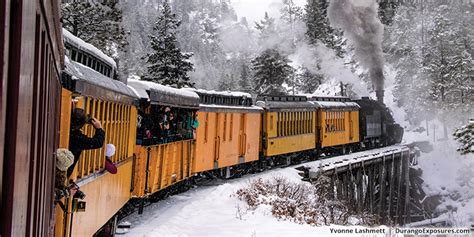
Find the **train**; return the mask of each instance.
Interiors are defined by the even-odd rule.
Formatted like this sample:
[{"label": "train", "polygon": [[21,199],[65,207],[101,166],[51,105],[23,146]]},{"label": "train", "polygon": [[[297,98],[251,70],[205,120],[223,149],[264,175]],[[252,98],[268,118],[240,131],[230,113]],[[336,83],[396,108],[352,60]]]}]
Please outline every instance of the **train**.
[{"label": "train", "polygon": [[[2,222],[0,232],[1,236],[114,236],[119,212],[132,200],[145,200],[160,192],[168,190],[201,176],[232,178],[248,172],[256,172],[278,165],[294,164],[306,159],[314,159],[399,143],[403,136],[403,128],[395,122],[389,109],[381,103],[366,97],[356,100],[341,96],[294,95],[259,95],[255,97],[248,93],[213,91],[191,88],[174,88],[147,81],[129,79],[126,84],[117,80],[117,66],[114,60],[96,48],[60,27],[57,2],[25,1],[24,8],[14,8],[10,2],[1,5],[1,11],[15,17],[0,19],[10,21],[11,25],[2,24],[2,56],[8,63],[2,69],[2,87],[1,117],[0,158],[2,193],[1,208]],[[60,201],[54,201],[55,173],[55,152],[57,148],[68,148],[72,111],[80,107],[89,115],[100,120],[105,131],[105,144],[114,144],[116,148],[111,160],[117,168],[117,174],[107,172],[105,165],[105,148],[84,151],[67,182],[76,185],[84,195],[62,197]],[[92,126],[86,125],[82,131],[90,137],[94,132]],[[35,32],[29,32],[28,26],[36,26]],[[19,36],[19,44],[13,43],[13,38]],[[19,55],[35,55],[30,58]]]}]

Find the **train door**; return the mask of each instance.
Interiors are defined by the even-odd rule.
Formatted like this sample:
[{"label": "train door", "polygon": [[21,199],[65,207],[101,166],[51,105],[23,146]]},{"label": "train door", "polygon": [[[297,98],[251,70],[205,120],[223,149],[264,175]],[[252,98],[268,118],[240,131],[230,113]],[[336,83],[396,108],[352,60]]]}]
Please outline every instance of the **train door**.
[{"label": "train door", "polygon": [[247,114],[243,113],[240,117],[239,134],[239,143],[238,141],[239,147],[239,157],[244,157],[246,152],[246,120]]}]

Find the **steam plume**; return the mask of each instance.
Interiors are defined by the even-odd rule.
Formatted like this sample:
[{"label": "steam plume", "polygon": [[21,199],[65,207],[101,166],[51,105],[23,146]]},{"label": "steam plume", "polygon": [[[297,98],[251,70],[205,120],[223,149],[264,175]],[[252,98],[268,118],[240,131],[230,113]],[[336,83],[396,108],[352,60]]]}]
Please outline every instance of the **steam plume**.
[{"label": "steam plume", "polygon": [[383,93],[384,85],[383,68],[384,62],[382,48],[383,30],[383,25],[377,17],[377,5],[375,0],[331,0],[328,11],[328,15],[330,22],[333,27],[341,28],[344,32],[344,36],[354,45],[356,57],[364,67],[368,69],[371,80],[379,101],[383,101]]}]

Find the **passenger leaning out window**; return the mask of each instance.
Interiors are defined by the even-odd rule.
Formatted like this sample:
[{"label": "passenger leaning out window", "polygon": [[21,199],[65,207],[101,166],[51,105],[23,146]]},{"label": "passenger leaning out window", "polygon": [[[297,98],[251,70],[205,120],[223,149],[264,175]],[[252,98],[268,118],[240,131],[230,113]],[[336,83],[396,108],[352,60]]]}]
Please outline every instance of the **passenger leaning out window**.
[{"label": "passenger leaning out window", "polygon": [[[97,149],[102,147],[104,143],[105,136],[105,132],[102,128],[100,121],[86,114],[84,110],[79,108],[77,108],[72,111],[71,118],[71,126],[69,144],[69,149],[74,156],[74,161],[73,165],[68,168],[67,175],[69,177],[74,169],[78,161],[83,150]],[[82,133],[81,129],[86,123],[89,124],[95,128],[95,135],[91,138]]]}]

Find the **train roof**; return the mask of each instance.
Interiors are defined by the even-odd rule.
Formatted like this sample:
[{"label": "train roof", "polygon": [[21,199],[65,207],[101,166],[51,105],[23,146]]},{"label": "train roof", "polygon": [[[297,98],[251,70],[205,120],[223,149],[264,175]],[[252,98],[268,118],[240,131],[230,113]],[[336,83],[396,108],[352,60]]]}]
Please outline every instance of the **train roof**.
[{"label": "train roof", "polygon": [[258,95],[256,101],[257,99],[256,105],[268,110],[273,111],[293,111],[298,110],[296,111],[309,110],[314,110],[318,107],[314,104],[309,102],[307,96],[291,95]]},{"label": "train roof", "polygon": [[66,56],[65,59],[65,66],[63,80],[63,85],[68,89],[86,96],[91,96],[105,100],[118,101],[118,102],[133,103],[137,98],[134,92],[122,82],[110,78],[86,66],[71,60]]},{"label": "train roof", "polygon": [[360,107],[357,103],[353,102],[350,98],[341,96],[325,96],[311,95],[307,95],[308,100],[312,103],[316,105],[321,108],[329,110],[350,110],[359,109]]},{"label": "train roof", "polygon": [[253,105],[252,97],[249,93],[241,92],[221,91],[198,89],[190,88],[186,88],[186,90],[192,91],[198,94],[200,99],[200,111],[221,112],[259,112],[263,109]]},{"label": "train roof", "polygon": [[198,94],[192,91],[185,89],[178,89],[162,85],[157,83],[135,79],[129,79],[127,83],[128,83],[129,87],[134,91],[139,98],[144,99],[152,103],[171,106],[181,107],[198,108],[199,106],[199,98]]},{"label": "train roof", "polygon": [[216,105],[231,106],[240,106],[249,107],[253,104],[251,95],[249,93],[241,92],[221,91],[209,90],[189,88],[186,88],[186,90],[192,91],[198,94],[200,98],[200,104]]},{"label": "train roof", "polygon": [[111,66],[112,68],[116,69],[117,67],[116,62],[110,57],[105,54],[100,50],[94,46],[90,44],[75,36],[67,30],[63,28],[62,30],[65,43],[68,43],[74,46],[80,50],[88,53],[95,56],[100,59],[101,59]]}]

